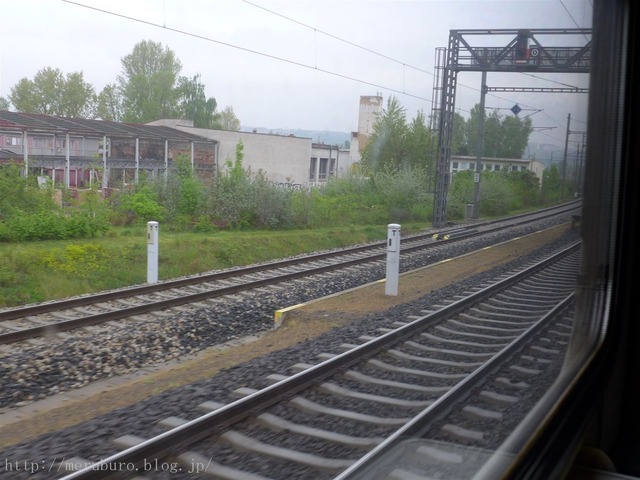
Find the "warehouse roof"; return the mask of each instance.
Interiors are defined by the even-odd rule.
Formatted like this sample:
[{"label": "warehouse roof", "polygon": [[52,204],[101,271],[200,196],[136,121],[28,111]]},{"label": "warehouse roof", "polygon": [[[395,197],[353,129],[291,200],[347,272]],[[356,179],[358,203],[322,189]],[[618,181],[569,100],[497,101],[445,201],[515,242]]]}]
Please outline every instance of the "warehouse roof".
[{"label": "warehouse roof", "polygon": [[101,120],[62,117],[40,114],[12,112],[0,109],[0,130],[11,130],[36,134],[53,134],[92,137],[129,138],[138,138],[148,140],[168,140],[174,142],[198,142],[216,144],[213,140],[180,131],[173,128],[132,123],[123,123]]}]

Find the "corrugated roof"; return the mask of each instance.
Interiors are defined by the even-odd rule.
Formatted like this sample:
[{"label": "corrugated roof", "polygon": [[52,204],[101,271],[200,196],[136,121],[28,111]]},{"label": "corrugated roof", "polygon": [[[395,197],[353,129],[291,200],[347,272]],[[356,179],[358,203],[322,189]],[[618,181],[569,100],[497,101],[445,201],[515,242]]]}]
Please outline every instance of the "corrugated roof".
[{"label": "corrugated roof", "polygon": [[139,139],[179,142],[194,142],[215,144],[215,141],[202,137],[163,126],[155,126],[131,123],[121,123],[108,121],[77,118],[69,118],[39,114],[12,112],[0,109],[0,128],[7,130],[27,131],[27,132],[51,134],[66,134],[91,137],[99,137],[106,136],[112,138],[141,138]]}]

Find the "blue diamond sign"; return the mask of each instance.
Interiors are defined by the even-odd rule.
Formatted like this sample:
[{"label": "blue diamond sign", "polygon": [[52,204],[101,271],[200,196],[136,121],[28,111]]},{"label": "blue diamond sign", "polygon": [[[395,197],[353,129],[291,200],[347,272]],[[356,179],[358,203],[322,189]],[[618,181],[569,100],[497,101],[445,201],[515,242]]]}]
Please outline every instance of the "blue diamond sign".
[{"label": "blue diamond sign", "polygon": [[511,109],[512,112],[516,115],[517,115],[522,111],[521,106],[520,108],[518,104],[515,104]]}]

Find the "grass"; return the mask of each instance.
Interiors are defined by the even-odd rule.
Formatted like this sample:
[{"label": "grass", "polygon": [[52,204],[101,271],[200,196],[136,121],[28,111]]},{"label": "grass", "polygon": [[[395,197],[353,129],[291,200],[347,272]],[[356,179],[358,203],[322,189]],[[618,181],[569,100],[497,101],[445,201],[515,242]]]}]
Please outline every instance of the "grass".
[{"label": "grass", "polygon": [[[96,239],[10,243],[0,243],[0,307],[8,307],[139,284],[146,282],[146,266],[147,258],[146,227],[113,229],[108,236]],[[386,235],[386,225],[374,226],[356,226],[306,230],[274,231],[225,231],[213,233],[172,233],[160,231],[159,248],[159,279],[163,280],[238,265],[246,265],[293,255],[384,239]],[[403,224],[403,233],[408,234],[424,228],[424,224]]]}]

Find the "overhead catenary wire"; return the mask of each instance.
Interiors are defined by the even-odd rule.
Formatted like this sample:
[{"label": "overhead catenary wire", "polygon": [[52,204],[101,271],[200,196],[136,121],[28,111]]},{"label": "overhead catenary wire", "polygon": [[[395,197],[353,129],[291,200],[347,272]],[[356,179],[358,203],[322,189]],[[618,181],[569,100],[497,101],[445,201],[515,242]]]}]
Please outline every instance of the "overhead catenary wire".
[{"label": "overhead catenary wire", "polygon": [[336,35],[306,24],[302,22],[265,7],[247,0],[241,0],[245,3],[254,7],[258,8],[304,27],[350,45],[391,61],[418,71],[433,76],[433,73],[389,56]]},{"label": "overhead catenary wire", "polygon": [[[241,0],[242,2],[299,25],[314,31],[314,33],[320,33],[334,39],[363,50],[403,66],[403,79],[404,77],[404,68],[408,67],[433,77],[435,76],[432,72],[428,71],[369,48],[356,43],[352,41],[331,33],[325,31],[280,13],[248,0]],[[529,75],[535,78],[563,85],[574,88],[573,86],[540,77]],[[460,82],[457,84],[474,91],[481,92],[479,88],[470,86]],[[492,94],[486,94],[488,95],[508,102],[519,103],[515,101]],[[471,111],[460,108],[456,109],[467,113]],[[528,105],[524,105],[528,107],[535,108]],[[429,102],[433,104],[430,100]]]},{"label": "overhead catenary wire", "polygon": [[[65,3],[127,20],[162,29],[201,40],[217,44],[299,67],[317,71],[325,74],[386,90],[433,104],[432,100],[416,94],[406,92],[404,85],[399,89],[334,71],[317,67],[317,60],[312,65],[289,59],[268,53],[219,40],[189,31],[167,26],[165,21],[161,24],[119,13],[88,5],[71,0],[61,0]],[[290,18],[249,1],[242,0],[248,4],[301,25],[312,30],[349,44],[402,65],[413,69],[434,77],[433,73],[411,65],[350,41]],[[486,95],[508,102],[518,103],[526,107],[533,108],[532,106],[493,94],[489,93]],[[479,92],[481,89],[458,82],[460,86]],[[471,111],[459,108],[455,110],[469,113]],[[556,120],[552,119],[556,124],[561,125]]]},{"label": "overhead catenary wire", "polygon": [[71,0],[61,0],[62,2],[117,17],[127,20],[162,29],[194,38],[250,53],[300,67],[309,69],[348,80],[353,81],[407,96],[432,103],[430,99],[415,94],[404,92],[398,89],[373,82],[318,67],[264,52],[223,41],[185,30],[179,29],[142,19],[76,2]]}]

